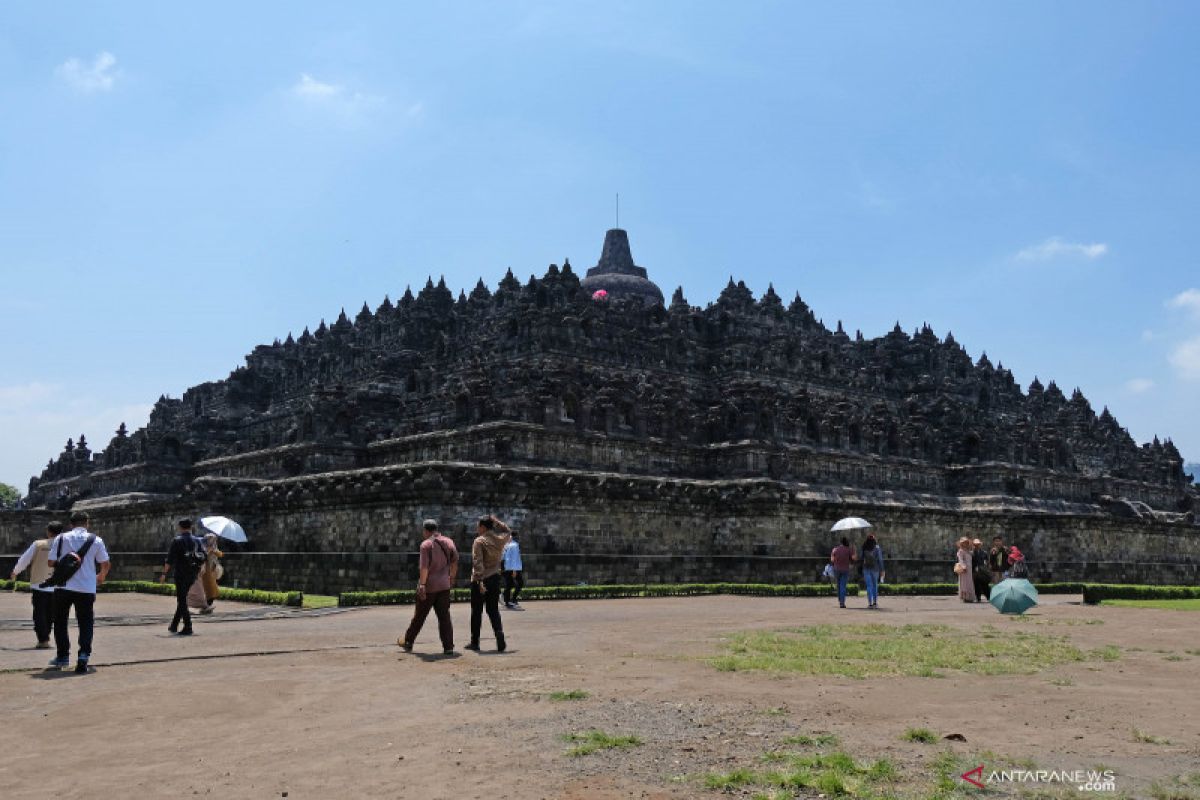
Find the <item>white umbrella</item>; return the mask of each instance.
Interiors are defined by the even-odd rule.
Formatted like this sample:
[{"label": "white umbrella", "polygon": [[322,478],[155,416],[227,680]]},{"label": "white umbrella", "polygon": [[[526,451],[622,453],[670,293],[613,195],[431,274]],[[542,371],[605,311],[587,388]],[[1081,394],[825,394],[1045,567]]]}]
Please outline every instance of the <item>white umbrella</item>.
[{"label": "white umbrella", "polygon": [[227,540],[242,543],[246,543],[248,539],[244,529],[236,522],[226,517],[221,516],[201,517],[201,525],[206,529]]},{"label": "white umbrella", "polygon": [[838,531],[860,529],[873,527],[864,519],[856,517],[848,517],[840,520],[832,527],[832,531]]}]

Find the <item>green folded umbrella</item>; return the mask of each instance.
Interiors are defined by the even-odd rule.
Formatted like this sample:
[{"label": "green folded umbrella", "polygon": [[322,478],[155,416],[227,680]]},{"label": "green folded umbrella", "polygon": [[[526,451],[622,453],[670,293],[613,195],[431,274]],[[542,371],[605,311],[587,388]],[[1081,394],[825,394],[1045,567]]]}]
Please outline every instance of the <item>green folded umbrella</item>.
[{"label": "green folded umbrella", "polygon": [[992,587],[989,593],[989,602],[1003,614],[1022,614],[1030,608],[1038,604],[1038,593],[1035,587],[1026,579],[1010,579],[1004,580]]}]

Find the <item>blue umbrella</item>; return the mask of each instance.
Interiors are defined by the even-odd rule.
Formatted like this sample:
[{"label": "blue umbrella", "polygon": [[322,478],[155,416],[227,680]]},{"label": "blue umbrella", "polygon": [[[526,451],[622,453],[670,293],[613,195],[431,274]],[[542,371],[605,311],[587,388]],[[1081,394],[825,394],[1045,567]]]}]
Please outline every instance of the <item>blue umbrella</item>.
[{"label": "blue umbrella", "polygon": [[1008,578],[993,586],[989,593],[989,602],[1003,614],[1022,614],[1030,608],[1038,604],[1038,593],[1035,587],[1026,579],[1018,579]]}]

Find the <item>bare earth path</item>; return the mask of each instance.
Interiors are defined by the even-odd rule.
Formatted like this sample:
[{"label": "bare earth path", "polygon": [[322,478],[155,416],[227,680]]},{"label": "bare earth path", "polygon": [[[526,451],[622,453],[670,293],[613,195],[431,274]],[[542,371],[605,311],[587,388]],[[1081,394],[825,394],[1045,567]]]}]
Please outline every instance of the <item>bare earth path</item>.
[{"label": "bare earth path", "polygon": [[[947,746],[967,757],[985,750],[1048,768],[1089,768],[1101,763],[1117,772],[1118,789],[1132,797],[1147,796],[1150,781],[1200,770],[1200,615],[1189,612],[1081,606],[1076,598],[1047,597],[1031,619],[1013,624],[987,607],[964,606],[953,598],[885,598],[883,611],[837,610],[832,600],[730,597],[528,603],[526,611],[504,613],[511,651],[500,656],[485,634],[485,652],[442,658],[432,618],[411,655],[394,645],[412,610],[405,607],[307,613],[225,604],[187,640],[165,631],[172,599],[137,595],[100,595],[93,670],[86,675],[42,671],[52,651],[32,650],[28,595],[3,593],[0,600],[0,791],[3,798],[144,798],[202,796],[229,798],[515,798],[722,797],[699,780],[705,773],[755,765],[759,756],[788,735],[832,732],[855,758],[887,758],[915,772]],[[1026,676],[854,679],[717,671],[704,661],[730,632],[841,622],[894,624],[935,623],[963,629],[964,641],[985,623],[1069,638],[1080,649],[1120,647],[1118,660],[1071,663]],[[562,736],[591,729],[641,736],[643,746],[570,759]],[[965,735],[967,743],[914,744],[899,739],[910,726]],[[458,646],[466,642],[468,608],[453,607]],[[588,691],[585,701],[554,702],[549,692]],[[1134,728],[1170,741],[1164,744],[1133,741]]]}]

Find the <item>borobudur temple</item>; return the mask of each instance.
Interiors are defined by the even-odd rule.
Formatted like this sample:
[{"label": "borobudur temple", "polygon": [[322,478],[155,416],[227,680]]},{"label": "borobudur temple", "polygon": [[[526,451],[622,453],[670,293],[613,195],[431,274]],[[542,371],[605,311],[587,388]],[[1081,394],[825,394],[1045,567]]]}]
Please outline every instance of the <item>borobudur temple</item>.
[{"label": "borobudur temple", "polygon": [[190,388],[178,399],[160,396],[145,427],[131,433],[123,426],[95,453],[81,434],[30,481],[26,516],[8,515],[1,526],[7,553],[37,519],[73,507],[90,508],[114,550],[154,550],[177,514],[219,511],[244,519],[254,547],[231,566],[261,586],[284,581],[272,553],[322,554],[293,561],[291,583],[326,591],[405,583],[420,518],[437,515],[462,546],[470,540],[472,516],[490,510],[507,516],[524,532],[529,575],[543,583],[703,580],[810,580],[827,557],[829,523],[843,515],[867,516],[886,540],[895,580],[947,580],[949,543],[957,533],[1000,534],[1023,546],[1042,579],[1195,580],[1198,495],[1171,440],[1137,444],[1105,407],[1098,414],[1082,392],[1035,380],[1024,391],[1005,367],[924,326],[869,339],[825,326],[799,296],[786,303],[770,286],[759,299],[733,278],[713,303],[696,308],[676,289],[669,303],[632,256],[626,231],[609,230],[598,263],[581,279],[568,261],[522,283],[509,271],[493,292],[482,282],[456,295],[441,280],[403,297],[254,349],[229,377]]}]

